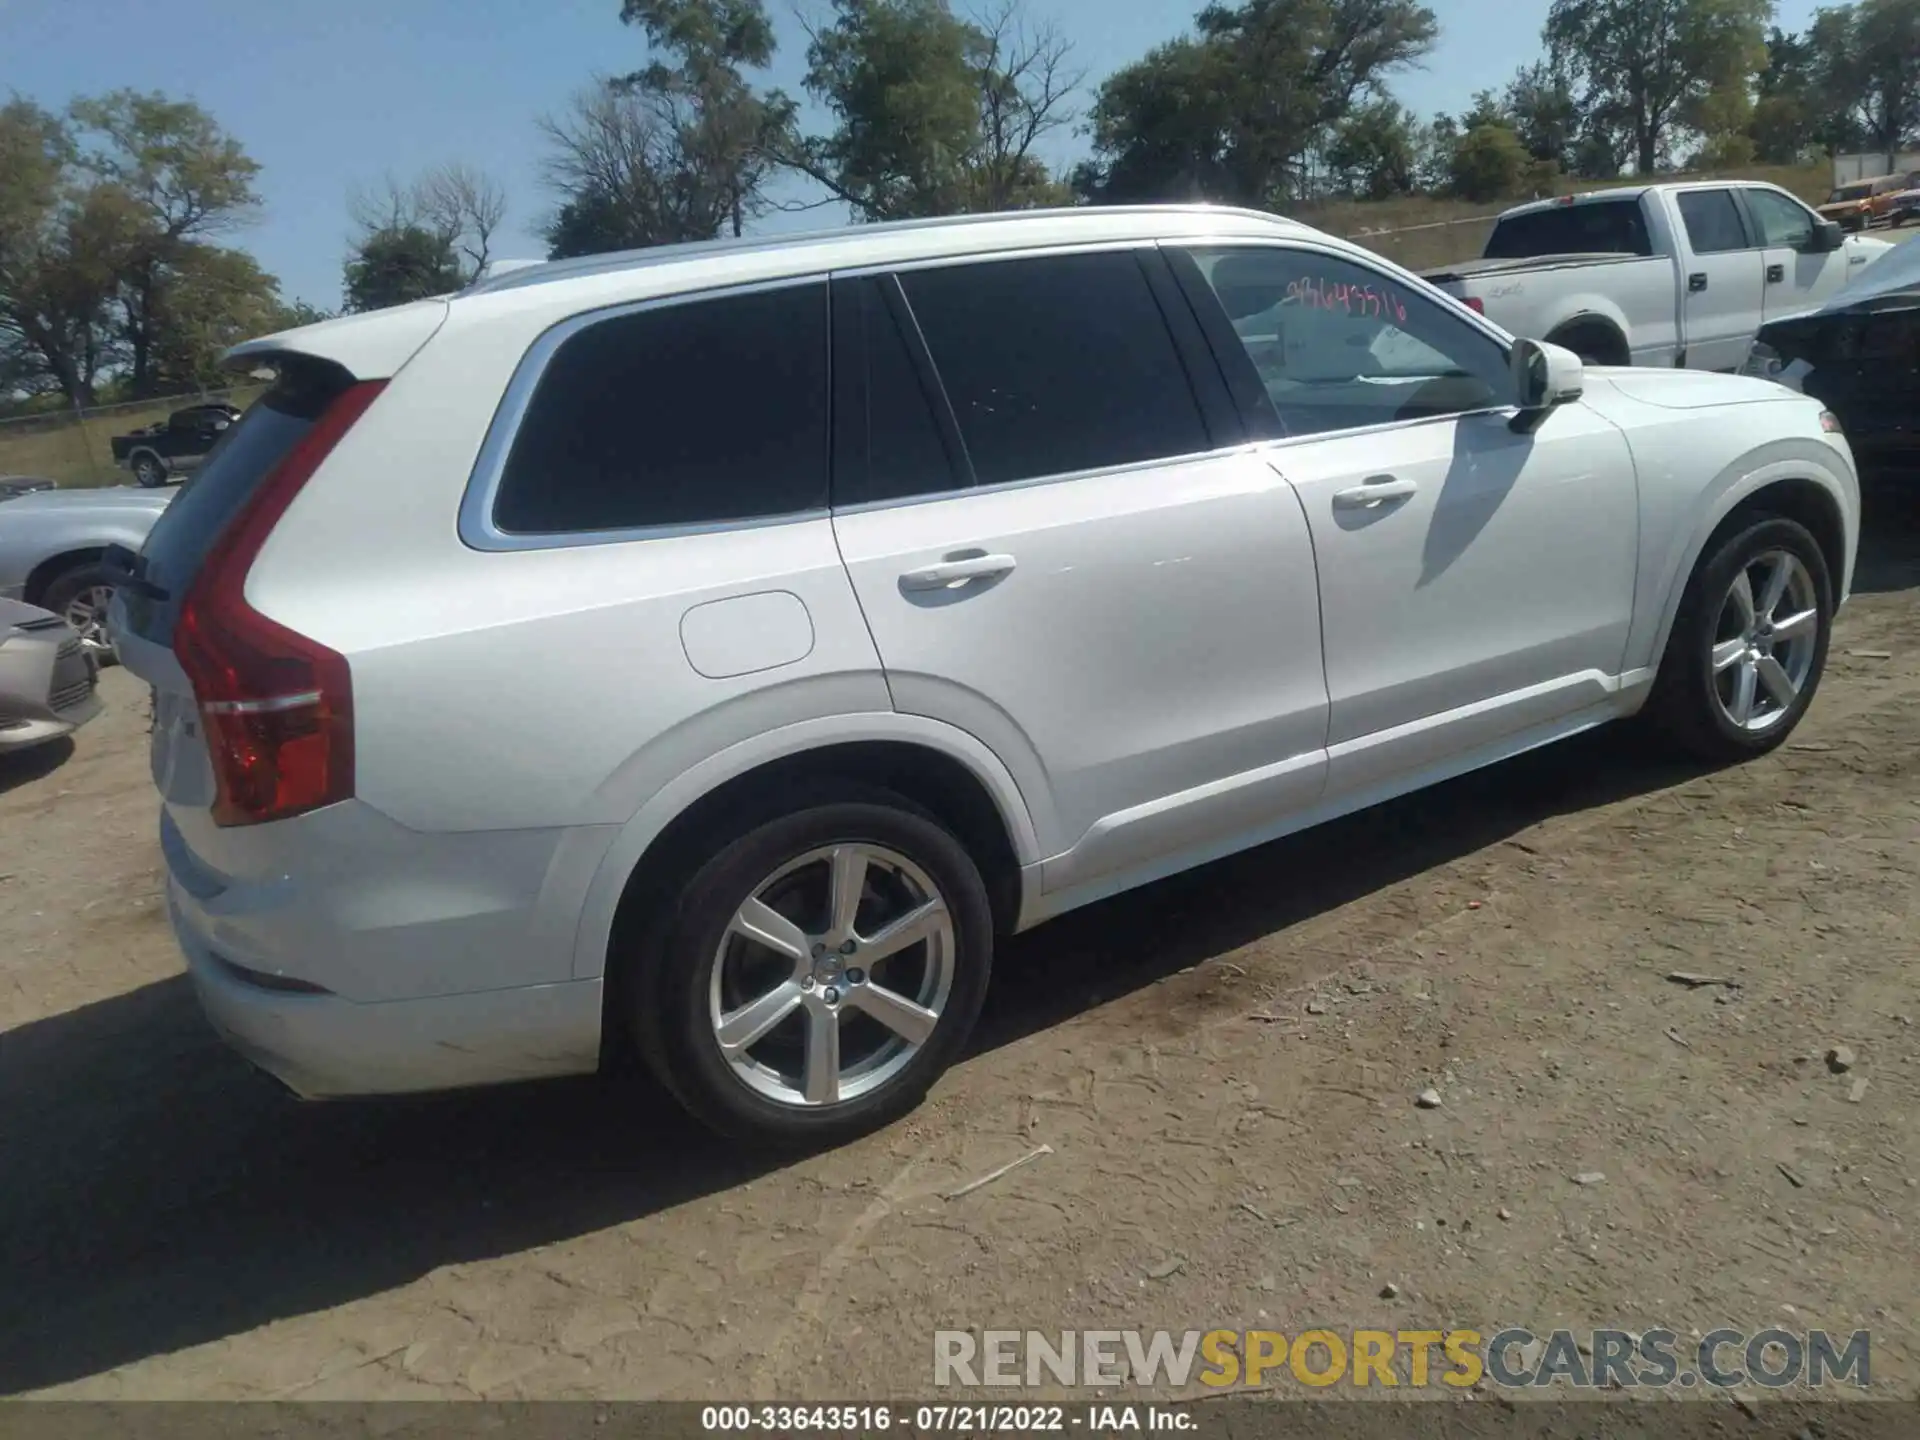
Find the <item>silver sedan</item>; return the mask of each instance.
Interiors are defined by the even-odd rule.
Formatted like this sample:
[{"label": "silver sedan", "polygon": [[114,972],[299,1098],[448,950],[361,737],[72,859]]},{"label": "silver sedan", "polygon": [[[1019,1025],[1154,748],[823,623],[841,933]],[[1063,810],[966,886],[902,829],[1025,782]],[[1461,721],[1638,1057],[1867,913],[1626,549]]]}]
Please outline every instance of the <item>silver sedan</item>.
[{"label": "silver sedan", "polygon": [[101,707],[96,693],[98,666],[94,655],[83,644],[75,630],[57,615],[17,601],[0,600],[0,755],[63,737],[93,719]]},{"label": "silver sedan", "polygon": [[137,553],[154,522],[178,492],[177,486],[154,491],[125,486],[94,489],[59,489],[23,494],[0,503],[0,600],[21,600],[54,612],[73,625],[85,646],[103,660],[112,659],[112,644],[106,621],[118,573],[104,560],[108,546],[119,545]]}]

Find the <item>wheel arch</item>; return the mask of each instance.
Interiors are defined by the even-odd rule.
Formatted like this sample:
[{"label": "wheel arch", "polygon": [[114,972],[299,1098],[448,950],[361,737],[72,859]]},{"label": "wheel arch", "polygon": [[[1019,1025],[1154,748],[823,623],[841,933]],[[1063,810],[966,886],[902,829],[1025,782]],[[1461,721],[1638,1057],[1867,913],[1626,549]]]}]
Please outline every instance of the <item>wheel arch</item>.
[{"label": "wheel arch", "polygon": [[576,934],[573,971],[576,978],[606,977],[610,985],[618,983],[614,951],[621,936],[685,878],[686,862],[708,841],[766,803],[768,797],[826,777],[851,778],[893,789],[933,813],[957,834],[983,872],[999,929],[1013,929],[1030,872],[1036,873],[1041,849],[1025,797],[1007,767],[978,738],[938,721],[895,713],[797,723],[730,748],[679,775],[647,800],[606,849],[587,893]]},{"label": "wheel arch", "polygon": [[78,547],[54,554],[39,561],[30,571],[23,585],[22,598],[28,604],[38,605],[56,579],[68,571],[84,565],[100,562],[104,557],[107,547],[102,545]]},{"label": "wheel arch", "polygon": [[1595,359],[1590,363],[1626,365],[1631,363],[1631,345],[1623,315],[1610,314],[1596,309],[1583,309],[1561,319],[1552,326],[1546,338],[1547,342],[1573,350],[1587,358],[1576,342],[1582,337],[1598,337],[1604,340],[1608,355],[1603,359]]},{"label": "wheel arch", "polygon": [[1810,461],[1787,459],[1725,476],[1697,517],[1679,561],[1665,581],[1657,626],[1647,652],[1646,666],[1656,671],[1661,663],[1686,587],[1705,554],[1728,532],[1758,516],[1770,514],[1796,520],[1810,531],[1826,559],[1836,587],[1835,604],[1843,604],[1852,586],[1853,542],[1858,526],[1857,495],[1850,496],[1848,488],[1821,466]]}]

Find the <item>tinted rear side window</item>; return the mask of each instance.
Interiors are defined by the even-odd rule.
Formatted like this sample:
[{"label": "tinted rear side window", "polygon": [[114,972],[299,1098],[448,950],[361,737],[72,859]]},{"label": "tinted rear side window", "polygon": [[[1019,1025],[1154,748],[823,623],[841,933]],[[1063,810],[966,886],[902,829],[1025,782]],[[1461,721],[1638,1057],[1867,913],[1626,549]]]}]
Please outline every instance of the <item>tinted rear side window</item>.
[{"label": "tinted rear side window", "polygon": [[494,523],[506,533],[561,534],[738,521],[819,509],[828,503],[828,323],[825,281],[667,305],[596,322],[564,339],[545,367],[512,441],[494,503]]},{"label": "tinted rear side window", "polygon": [[1683,192],[1677,199],[1691,246],[1696,253],[1718,253],[1748,248],[1748,240],[1738,208],[1731,191],[1725,190]]},{"label": "tinted rear side window", "polygon": [[166,599],[128,595],[128,619],[135,632],[162,644],[170,643],[173,621],[180,604],[217,536],[327,408],[353,382],[345,370],[322,362],[289,357],[272,387],[220,438],[197,473],[189,478],[149,531],[142,550],[142,574]]},{"label": "tinted rear side window", "polygon": [[1534,258],[1558,254],[1621,254],[1649,256],[1654,252],[1639,199],[1630,199],[1563,205],[1515,216],[1498,222],[1485,250],[1486,259]]},{"label": "tinted rear side window", "polygon": [[1130,252],[1115,252],[985,263],[905,273],[900,278],[951,402],[979,484],[990,484],[1191,454],[1209,449],[1208,435],[1185,370],[1139,262]]}]

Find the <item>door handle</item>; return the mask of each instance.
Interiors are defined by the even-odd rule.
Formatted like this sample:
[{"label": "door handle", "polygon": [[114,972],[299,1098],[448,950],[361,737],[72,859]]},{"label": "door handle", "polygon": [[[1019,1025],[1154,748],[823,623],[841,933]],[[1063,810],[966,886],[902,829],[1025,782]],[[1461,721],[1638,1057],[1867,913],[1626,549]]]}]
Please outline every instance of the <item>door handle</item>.
[{"label": "door handle", "polygon": [[900,578],[901,588],[912,591],[935,590],[1010,573],[1016,566],[1015,558],[1007,554],[981,554],[954,559],[906,572]]},{"label": "door handle", "polygon": [[1372,508],[1385,502],[1407,498],[1417,493],[1418,485],[1414,480],[1384,475],[1370,478],[1360,486],[1338,491],[1332,497],[1334,509]]},{"label": "door handle", "polygon": [[1703,292],[1708,289],[1708,275],[1703,272],[1694,272],[1688,276],[1688,289],[1690,293],[1696,293]]},{"label": "door handle", "polygon": [[1776,263],[1768,266],[1766,274],[1766,278],[1769,283],[1782,283],[1785,279],[1785,264]]}]

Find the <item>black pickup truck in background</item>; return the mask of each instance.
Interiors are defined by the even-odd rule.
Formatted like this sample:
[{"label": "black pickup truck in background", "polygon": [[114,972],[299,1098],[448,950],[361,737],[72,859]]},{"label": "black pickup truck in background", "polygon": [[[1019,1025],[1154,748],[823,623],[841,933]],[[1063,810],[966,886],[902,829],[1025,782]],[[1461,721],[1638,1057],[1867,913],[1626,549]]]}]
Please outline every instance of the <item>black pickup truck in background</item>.
[{"label": "black pickup truck in background", "polygon": [[153,489],[167,483],[172,476],[194,469],[230,427],[240,418],[241,410],[224,402],[209,402],[175,411],[164,421],[110,440],[113,462],[130,470],[138,485]]}]

